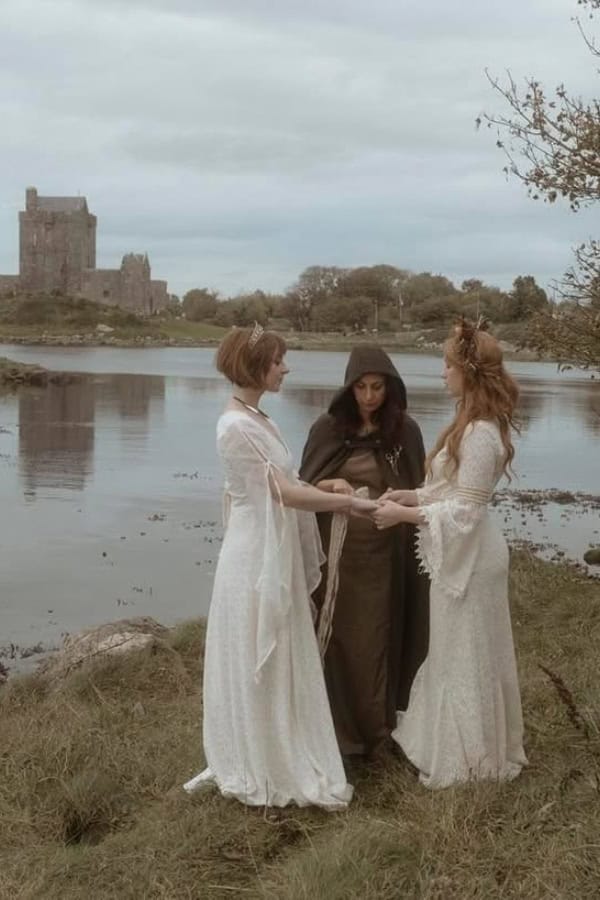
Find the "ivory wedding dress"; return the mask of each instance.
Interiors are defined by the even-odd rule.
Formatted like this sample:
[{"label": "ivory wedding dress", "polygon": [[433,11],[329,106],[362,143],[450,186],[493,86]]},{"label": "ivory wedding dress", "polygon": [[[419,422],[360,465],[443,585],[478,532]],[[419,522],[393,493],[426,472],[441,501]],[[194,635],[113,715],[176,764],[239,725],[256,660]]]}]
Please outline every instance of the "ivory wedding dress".
[{"label": "ivory wedding dress", "polygon": [[488,778],[502,780],[514,778],[526,763],[522,744],[523,730],[521,704],[508,602],[508,547],[499,529],[488,513],[488,504],[503,470],[504,449],[497,424],[480,420],[467,427],[460,446],[458,470],[448,477],[445,473],[447,458],[445,448],[433,459],[431,475],[416,495],[427,524],[419,526],[419,555],[431,579],[429,653],[414,679],[407,711],[399,714],[393,737],[420,771],[420,780],[428,787],[436,788],[473,779]]},{"label": "ivory wedding dress", "polygon": [[310,595],[319,583],[322,554],[315,515],[282,506],[272,474],[276,469],[291,481],[297,481],[290,453],[272,419],[262,424],[246,412],[226,411],[217,422],[217,444],[225,474],[225,534],[217,568],[207,627],[203,692],[203,737],[207,768],[184,786],[190,792],[207,783],[215,783],[223,793],[250,805],[282,806],[293,802],[300,806],[314,804],[330,809],[344,808],[352,797],[352,788],[347,782],[335,736],[312,619]]}]

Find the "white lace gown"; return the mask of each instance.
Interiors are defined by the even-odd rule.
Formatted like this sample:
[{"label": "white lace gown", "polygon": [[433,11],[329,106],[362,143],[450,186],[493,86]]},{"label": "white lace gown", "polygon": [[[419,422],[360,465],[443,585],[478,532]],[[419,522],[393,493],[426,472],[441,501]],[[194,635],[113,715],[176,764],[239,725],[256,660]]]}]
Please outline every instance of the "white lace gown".
[{"label": "white lace gown", "polygon": [[433,459],[431,475],[416,495],[426,521],[419,529],[419,555],[431,579],[430,610],[430,644],[428,656],[415,677],[406,713],[399,713],[393,737],[412,762],[419,768],[421,782],[432,789],[477,779],[512,780],[527,762],[523,748],[523,727],[521,703],[508,602],[508,548],[501,532],[488,513],[488,504],[503,470],[504,450],[497,424],[480,420],[467,427],[459,451],[459,468],[449,479],[444,475],[445,448]]},{"label": "white lace gown", "polygon": [[276,426],[262,425],[246,412],[228,411],[220,417],[217,428],[217,444],[225,475],[225,535],[217,567],[207,627],[203,691],[203,738],[207,768],[184,786],[189,792],[212,782],[225,794],[250,805],[282,806],[292,803],[302,806],[312,804],[331,809],[345,808],[352,797],[337,745],[311,613],[310,595],[318,584],[323,557],[315,515],[284,507],[279,501],[271,473],[276,470],[296,482],[291,455]]}]

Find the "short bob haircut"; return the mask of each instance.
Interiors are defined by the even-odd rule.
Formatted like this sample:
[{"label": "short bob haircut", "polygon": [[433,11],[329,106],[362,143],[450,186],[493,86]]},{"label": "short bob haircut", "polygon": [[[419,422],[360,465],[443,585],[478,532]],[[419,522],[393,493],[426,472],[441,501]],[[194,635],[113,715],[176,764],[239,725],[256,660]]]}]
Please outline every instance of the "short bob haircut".
[{"label": "short bob haircut", "polygon": [[260,389],[264,387],[266,376],[275,359],[284,355],[287,349],[284,339],[274,331],[263,331],[252,347],[248,345],[255,328],[233,328],[222,340],[217,351],[215,363],[217,370],[221,373],[233,384],[239,387]]}]

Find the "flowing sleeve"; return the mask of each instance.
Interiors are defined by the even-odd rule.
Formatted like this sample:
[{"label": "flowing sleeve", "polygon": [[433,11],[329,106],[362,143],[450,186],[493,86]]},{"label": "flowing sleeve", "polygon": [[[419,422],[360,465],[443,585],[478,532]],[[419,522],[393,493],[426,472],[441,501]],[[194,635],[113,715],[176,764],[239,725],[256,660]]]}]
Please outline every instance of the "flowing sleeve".
[{"label": "flowing sleeve", "polygon": [[451,599],[459,599],[464,595],[478,558],[480,546],[480,531],[478,527],[484,517],[495,486],[503,449],[497,433],[484,422],[477,422],[464,434],[459,453],[459,465],[453,490],[442,499],[435,500],[435,494],[429,493],[429,501],[420,506],[425,522],[418,528],[418,552],[423,568]]},{"label": "flowing sleeve", "polygon": [[[260,426],[236,420],[229,423],[218,442],[227,477],[227,487],[234,503],[236,496],[253,509],[257,532],[248,535],[248,540],[254,542],[258,559],[254,587],[257,602],[255,680],[260,682],[262,669],[276,646],[280,631],[287,623],[292,601],[293,555],[296,547],[300,553],[298,524],[294,510],[284,507],[275,476],[276,471],[287,477],[285,470],[285,451],[276,438],[271,436]],[[311,569],[319,569],[319,562],[311,564]]]},{"label": "flowing sleeve", "polygon": [[446,485],[446,480],[439,477],[428,477],[421,486],[416,489],[417,505],[420,507],[433,503],[441,499],[444,493]]}]

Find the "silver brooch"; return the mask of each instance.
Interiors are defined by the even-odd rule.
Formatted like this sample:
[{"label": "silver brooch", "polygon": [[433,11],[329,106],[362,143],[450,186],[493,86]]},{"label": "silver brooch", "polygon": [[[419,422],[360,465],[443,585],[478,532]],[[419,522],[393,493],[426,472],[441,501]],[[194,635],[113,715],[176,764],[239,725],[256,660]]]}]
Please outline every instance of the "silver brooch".
[{"label": "silver brooch", "polygon": [[398,462],[403,448],[399,444],[390,451],[385,454],[385,458],[394,473],[398,475]]}]

